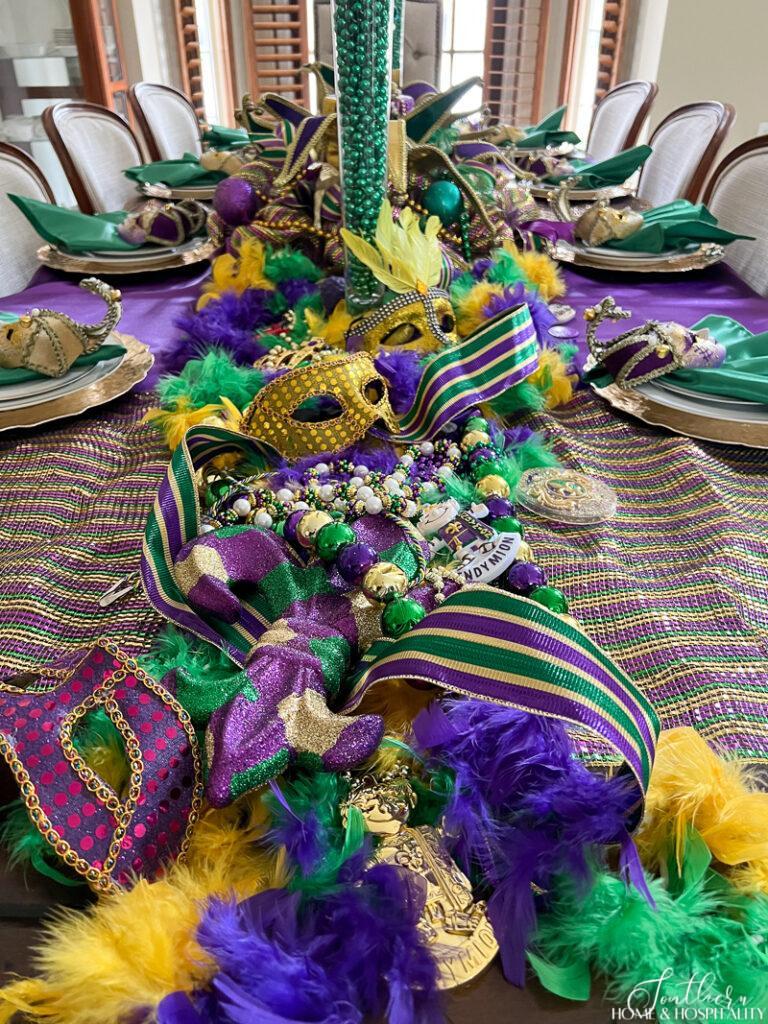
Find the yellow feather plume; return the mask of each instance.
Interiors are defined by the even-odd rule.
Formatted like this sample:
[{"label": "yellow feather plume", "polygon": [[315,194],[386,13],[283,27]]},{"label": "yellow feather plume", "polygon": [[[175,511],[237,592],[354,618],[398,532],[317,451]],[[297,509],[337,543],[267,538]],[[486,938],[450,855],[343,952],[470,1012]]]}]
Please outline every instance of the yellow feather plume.
[{"label": "yellow feather plume", "polygon": [[503,244],[504,250],[512,256],[532,286],[536,288],[544,301],[548,302],[555,298],[565,294],[566,287],[557,265],[546,253],[533,250],[519,251],[511,241],[507,239]]},{"label": "yellow feather plume", "polygon": [[329,318],[326,319],[308,307],[304,313],[305,319],[309,327],[311,336],[319,338],[325,341],[327,345],[339,348],[345,348],[345,333],[351,322],[352,318],[347,309],[345,302],[342,298],[336,305]]},{"label": "yellow feather plume", "polygon": [[542,349],[539,353],[539,364],[537,370],[528,377],[528,382],[534,385],[544,396],[546,408],[551,409],[568,403],[573,396],[573,388],[578,379],[577,375],[568,375],[564,359],[558,351],[553,349]]},{"label": "yellow feather plume", "polygon": [[[430,687],[425,688],[413,685],[405,680],[394,680],[383,686],[374,687],[368,691],[359,708],[359,713],[378,714],[383,717],[385,726],[385,736],[393,736],[403,740],[409,732],[411,724],[420,711],[433,701],[437,695],[437,691]],[[380,746],[368,762],[370,769],[382,772],[390,771],[402,757],[402,753],[396,748],[385,744]]]},{"label": "yellow feather plume", "polygon": [[392,206],[386,197],[379,213],[375,235],[375,246],[345,228],[340,232],[347,247],[355,257],[372,271],[378,280],[393,292],[400,293],[416,290],[423,292],[439,283],[442,267],[442,256],[438,235],[441,225],[438,217],[430,216],[422,232],[418,218],[408,206],[402,210],[398,222],[393,221]]},{"label": "yellow feather plume", "polygon": [[715,860],[724,865],[743,865],[736,877],[765,881],[768,877],[768,793],[757,791],[751,784],[744,766],[736,762],[723,760],[692,727],[683,727],[661,733],[646,803],[646,816],[637,836],[638,850],[649,868],[658,869],[665,863],[669,852],[674,851],[679,867],[682,862],[686,836],[689,826],[697,830],[709,848]]},{"label": "yellow feather plume", "polygon": [[478,282],[456,303],[457,329],[461,337],[466,337],[489,319],[483,310],[493,296],[502,296],[504,288],[501,284],[486,282]]},{"label": "yellow feather plume", "polygon": [[257,799],[222,810],[208,810],[194,830],[187,864],[171,866],[165,877],[153,883],[140,880],[134,888],[102,899],[87,912],[63,911],[49,923],[35,957],[39,978],[15,981],[0,991],[0,1024],[20,1011],[53,1024],[114,1024],[131,1018],[142,1007],[154,1007],[165,995],[177,990],[188,991],[209,981],[215,967],[193,937],[207,898],[214,895],[244,898],[268,887],[286,883],[281,863],[256,845],[265,830],[263,808]]},{"label": "yellow feather plume", "polygon": [[186,432],[190,427],[203,423],[212,423],[216,425],[225,425],[219,414],[224,407],[220,404],[209,404],[197,409],[190,409],[188,399],[182,397],[173,410],[153,408],[146,413],[141,422],[152,423],[164,433],[169,448],[173,451],[181,442]]},{"label": "yellow feather plume", "polygon": [[264,247],[258,239],[247,239],[242,243],[237,256],[227,253],[220,255],[213,260],[211,267],[211,279],[203,285],[202,293],[197,303],[197,310],[202,309],[209,301],[219,298],[225,291],[240,294],[248,288],[256,288],[274,290],[275,284],[264,275],[266,255]]}]

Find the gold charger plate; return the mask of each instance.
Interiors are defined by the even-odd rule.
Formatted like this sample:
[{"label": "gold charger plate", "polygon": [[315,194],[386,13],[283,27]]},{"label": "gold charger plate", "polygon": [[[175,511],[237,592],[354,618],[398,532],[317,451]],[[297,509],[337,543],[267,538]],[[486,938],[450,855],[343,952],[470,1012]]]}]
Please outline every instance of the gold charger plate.
[{"label": "gold charger plate", "polygon": [[141,191],[143,195],[155,198],[177,200],[191,199],[201,201],[208,201],[212,200],[217,186],[203,186],[199,187],[191,186],[174,188],[161,184],[142,184]]},{"label": "gold charger plate", "polygon": [[557,261],[590,268],[626,273],[675,273],[703,269],[719,262],[724,256],[724,247],[711,243],[704,243],[690,251],[661,254],[656,258],[650,257],[634,258],[626,256],[617,249],[615,257],[602,254],[584,247],[560,240],[547,245],[547,253]]},{"label": "gold charger plate", "polygon": [[50,244],[43,245],[37,251],[37,257],[39,261],[50,268],[72,273],[96,274],[106,276],[119,276],[175,269],[209,259],[216,249],[215,243],[210,239],[201,239],[199,244],[189,249],[171,254],[160,250],[157,255],[153,254],[144,259],[128,258],[122,266],[118,258],[111,259],[96,255],[70,254]]},{"label": "gold charger plate", "polygon": [[614,384],[603,387],[593,386],[594,391],[606,400],[614,408],[633,416],[650,425],[663,427],[677,434],[718,444],[730,444],[759,449],[768,449],[768,423],[748,422],[731,419],[725,419],[673,408],[656,401],[636,389],[631,390],[623,389]]},{"label": "gold charger plate", "polygon": [[18,428],[32,428],[62,418],[78,415],[124,394],[146,377],[154,362],[154,358],[147,346],[132,336],[113,331],[113,336],[126,347],[126,353],[119,365],[108,375],[62,397],[44,400],[37,404],[5,412],[0,411],[0,431]]}]

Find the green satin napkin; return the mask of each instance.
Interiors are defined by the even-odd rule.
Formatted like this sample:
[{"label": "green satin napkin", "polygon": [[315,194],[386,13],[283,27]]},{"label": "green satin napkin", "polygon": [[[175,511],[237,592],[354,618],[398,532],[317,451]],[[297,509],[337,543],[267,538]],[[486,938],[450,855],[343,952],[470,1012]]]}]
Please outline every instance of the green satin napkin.
[{"label": "green satin napkin", "polygon": [[67,209],[27,197],[8,194],[8,198],[20,209],[41,237],[51,244],[73,253],[97,250],[122,251],[133,251],[138,247],[127,242],[117,233],[117,226],[126,218],[126,212],[120,211],[91,215],[84,214],[80,211]]},{"label": "green satin napkin", "polygon": [[726,360],[720,367],[699,369],[680,369],[663,377],[662,381],[668,381],[693,392],[716,395],[768,404],[768,331],[753,335],[744,325],[728,317],[709,315],[696,323],[692,329],[697,331],[708,327],[714,339],[726,347]]},{"label": "green satin napkin", "polygon": [[567,177],[577,177],[577,187],[597,189],[613,185],[621,185],[645,162],[652,151],[650,147],[645,145],[640,145],[621,152],[603,161],[596,163],[589,163],[585,161],[573,161],[574,171],[567,175],[562,175],[549,180],[558,181],[563,180]]},{"label": "green satin napkin", "polygon": [[752,240],[752,236],[737,234],[719,227],[716,219],[703,204],[692,204],[686,200],[679,199],[643,213],[644,226],[625,239],[608,241],[606,245],[623,251],[657,253],[684,248],[689,245],[707,242],[727,244],[737,239],[747,239]]},{"label": "green satin napkin", "polygon": [[[91,366],[100,361],[115,358],[121,355],[126,351],[124,345],[118,343],[102,344],[94,352],[83,354],[72,365],[71,370],[81,369]],[[0,368],[0,387],[40,379],[50,379],[39,373],[25,368]],[[3,324],[15,322],[18,318],[18,314],[0,312],[0,331]]]},{"label": "green satin napkin", "polygon": [[579,136],[573,132],[569,131],[542,129],[536,129],[514,144],[516,149],[538,149],[550,146],[555,147],[565,143],[579,144],[581,140]]},{"label": "green satin napkin", "polygon": [[540,131],[556,131],[560,129],[567,105],[562,105],[547,115],[535,125],[525,129],[527,135]]},{"label": "green satin napkin", "polygon": [[124,172],[127,177],[139,183],[151,185],[163,184],[171,188],[178,188],[193,185],[202,187],[215,186],[228,175],[221,171],[207,171],[200,164],[198,157],[187,152],[181,159],[158,161],[126,169]]},{"label": "green satin napkin", "polygon": [[210,125],[202,135],[202,141],[208,144],[211,148],[219,150],[240,148],[246,145],[251,141],[251,137],[245,129],[216,125]]}]

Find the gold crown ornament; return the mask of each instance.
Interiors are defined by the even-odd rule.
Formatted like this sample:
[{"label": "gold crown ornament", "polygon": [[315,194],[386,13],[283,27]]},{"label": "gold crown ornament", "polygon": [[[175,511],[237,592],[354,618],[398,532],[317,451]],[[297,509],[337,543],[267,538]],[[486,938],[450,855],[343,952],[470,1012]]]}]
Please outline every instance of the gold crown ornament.
[{"label": "gold crown ornament", "polygon": [[89,325],[80,324],[65,314],[47,309],[32,309],[15,321],[0,328],[0,368],[23,368],[53,378],[62,377],[80,356],[94,351],[107,339],[118,323],[122,312],[120,292],[97,278],[86,278],[79,283],[81,287],[101,297],[107,305],[106,315],[97,324]]},{"label": "gold crown ornament", "polygon": [[273,380],[260,391],[244,414],[242,428],[248,434],[269,445],[285,458],[296,459],[306,455],[336,452],[360,440],[377,421],[382,420],[391,431],[398,430],[398,424],[390,405],[386,381],[376,369],[371,356],[366,353],[338,355],[290,370]]},{"label": "gold crown ornament", "polygon": [[383,305],[354,319],[345,335],[348,349],[375,352],[382,348],[398,348],[426,354],[457,342],[454,313],[448,294],[437,286],[442,280],[444,263],[438,233],[442,224],[436,215],[428,218],[422,231],[418,216],[408,207],[403,208],[397,221],[393,221],[393,212],[389,200],[385,199],[380,210],[373,244],[345,229],[340,232],[347,247],[396,297]]}]

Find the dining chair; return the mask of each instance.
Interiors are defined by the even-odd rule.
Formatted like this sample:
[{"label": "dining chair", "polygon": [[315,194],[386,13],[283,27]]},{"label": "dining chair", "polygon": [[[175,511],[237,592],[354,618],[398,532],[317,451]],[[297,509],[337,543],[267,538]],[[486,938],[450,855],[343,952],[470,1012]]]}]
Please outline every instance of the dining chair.
[{"label": "dining chair", "polygon": [[145,142],[151,160],[164,160],[181,158],[186,151],[198,156],[202,153],[201,131],[195,110],[188,98],[172,87],[151,82],[139,82],[129,88],[128,95],[130,106]]},{"label": "dining chair", "polygon": [[755,241],[741,240],[733,242],[726,247],[724,260],[752,288],[762,296],[768,295],[768,207],[766,203],[766,183],[768,179],[768,135],[763,135],[742,143],[725,156],[712,175],[704,192],[703,201],[725,229],[755,237]]},{"label": "dining chair", "polygon": [[595,161],[604,160],[634,145],[658,92],[658,86],[654,81],[632,80],[620,84],[606,93],[594,108],[586,150]]},{"label": "dining chair", "polygon": [[83,213],[109,212],[127,208],[136,204],[138,196],[135,183],[124,176],[124,169],[145,162],[138,141],[130,126],[120,115],[97,104],[81,101],[62,101],[46,108],[42,116],[44,128],[63,167],[79,207]]},{"label": "dining chair", "polygon": [[680,107],[673,111],[656,127],[649,141],[652,151],[641,172],[638,187],[638,196],[654,207],[681,198],[696,202],[735,116],[733,105],[716,101],[704,101]]},{"label": "dining chair", "polygon": [[54,195],[43,173],[31,157],[24,151],[8,143],[0,142],[0,237],[3,241],[4,256],[0,263],[0,297],[12,294],[23,289],[39,266],[35,253],[41,244],[40,237],[22,213],[7,197],[7,192],[51,203],[55,202]]}]

